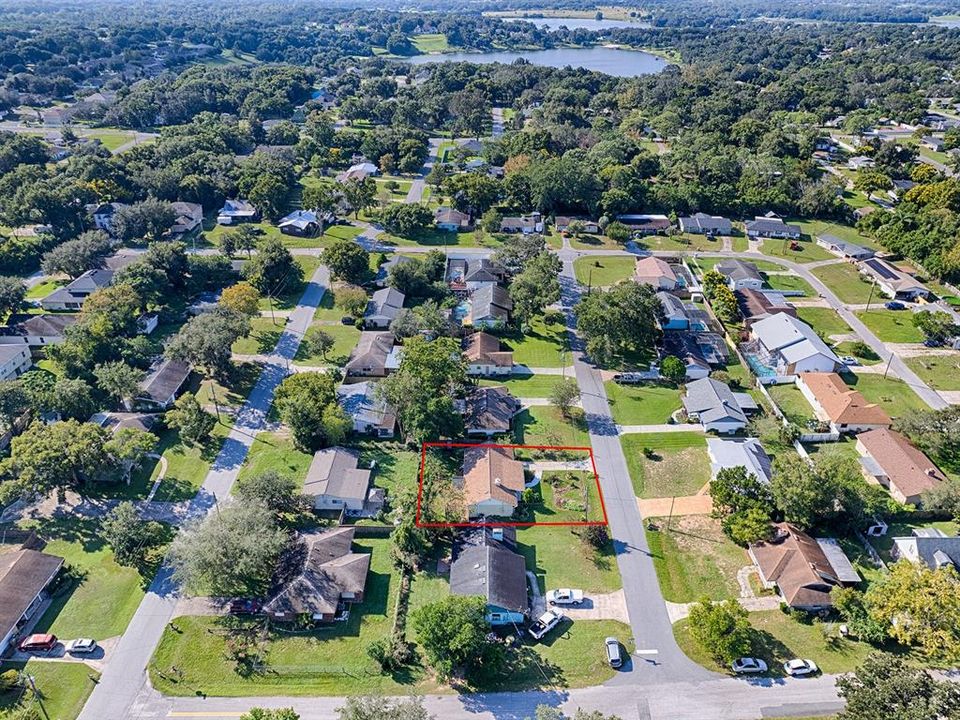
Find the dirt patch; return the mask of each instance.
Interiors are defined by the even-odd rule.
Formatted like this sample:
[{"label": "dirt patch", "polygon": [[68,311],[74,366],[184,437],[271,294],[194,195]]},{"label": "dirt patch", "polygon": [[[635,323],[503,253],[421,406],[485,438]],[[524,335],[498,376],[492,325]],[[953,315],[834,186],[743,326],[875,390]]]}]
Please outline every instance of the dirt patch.
[{"label": "dirt patch", "polygon": [[656,458],[643,458],[644,483],[644,496],[652,498],[661,497],[695,495],[710,479],[709,459],[704,447],[694,447],[675,450],[664,450],[656,453]]}]

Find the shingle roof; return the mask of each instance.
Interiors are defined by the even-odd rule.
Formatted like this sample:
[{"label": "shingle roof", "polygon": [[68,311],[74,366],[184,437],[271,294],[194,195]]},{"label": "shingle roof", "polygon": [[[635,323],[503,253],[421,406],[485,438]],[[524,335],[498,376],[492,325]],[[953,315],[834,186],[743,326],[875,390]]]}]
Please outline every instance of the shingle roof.
[{"label": "shingle roof", "polygon": [[21,549],[0,554],[0,638],[5,637],[27,610],[34,599],[47,585],[63,564],[63,558],[31,549]]},{"label": "shingle roof", "polygon": [[179,360],[165,359],[156,369],[141,382],[139,397],[160,403],[164,403],[179,390],[190,374],[192,367],[189,363]]},{"label": "shingle roof", "polygon": [[914,446],[902,435],[886,428],[878,428],[858,435],[857,440],[889,479],[890,484],[907,497],[917,496],[948,480],[941,470],[920,450]]},{"label": "shingle roof", "polygon": [[513,351],[500,351],[500,340],[494,336],[484,332],[477,332],[467,337],[464,342],[464,354],[468,360],[478,364],[493,365],[500,367],[509,367],[513,365]]},{"label": "shingle roof", "polygon": [[[826,355],[839,364],[839,360],[834,353],[809,325],[798,319],[781,312],[753,324],[751,331],[768,351],[780,351],[788,361],[793,362],[818,354]],[[796,345],[791,351],[787,349]]]},{"label": "shingle roof", "polygon": [[863,424],[890,425],[892,420],[882,407],[875,403],[869,403],[860,392],[848,387],[836,373],[800,373],[799,378],[800,382],[804,383],[831,421],[840,425],[859,425]]},{"label": "shingle roof", "polygon": [[692,231],[701,230],[707,232],[714,232],[729,235],[732,229],[731,222],[727,219],[720,216],[711,216],[705,213],[697,213],[688,217],[682,217],[679,219],[681,230],[686,231]]},{"label": "shingle roof", "polygon": [[372,367],[383,368],[394,343],[394,335],[388,332],[363,331],[360,335],[358,342],[351,354],[350,358],[345,367],[349,369],[357,367]]},{"label": "shingle roof", "polygon": [[696,413],[702,422],[707,423],[715,422],[726,419],[746,424],[747,418],[735,395],[726,384],[712,378],[704,378],[687,384],[683,404],[688,413]]},{"label": "shingle roof", "polygon": [[8,326],[0,328],[0,335],[15,336],[31,336],[58,337],[62,336],[65,330],[76,323],[79,316],[75,314],[43,314],[41,315],[21,315],[13,316],[8,319]]},{"label": "shingle roof", "polygon": [[377,317],[386,318],[391,320],[395,319],[403,305],[405,298],[404,294],[392,287],[388,287],[374,292],[365,312],[365,317]]},{"label": "shingle roof", "polygon": [[673,283],[677,283],[677,276],[669,264],[660,258],[653,256],[648,256],[637,261],[634,270],[634,275],[636,279],[640,281],[657,280],[664,278]]},{"label": "shingle roof", "polygon": [[759,480],[763,482],[769,482],[772,475],[772,462],[759,441],[754,438],[748,438],[744,440],[730,440],[715,438],[707,438],[707,444],[709,453],[712,459],[712,470],[715,475],[720,469],[740,467],[744,467]]},{"label": "shingle roof", "polygon": [[508,432],[513,418],[520,408],[520,402],[510,394],[509,390],[503,387],[481,387],[476,389],[466,398],[464,423],[467,431],[478,430],[500,432]]},{"label": "shingle roof", "polygon": [[744,280],[748,279],[762,281],[762,277],[755,264],[737,259],[731,259],[719,263],[715,266],[715,270],[726,277],[735,281]]},{"label": "shingle roof", "polygon": [[513,612],[526,613],[528,608],[525,559],[502,544],[489,539],[483,543],[464,547],[450,566],[450,591],[452,595],[484,597],[488,605]]},{"label": "shingle roof", "polygon": [[497,447],[484,446],[465,449],[463,464],[463,486],[464,500],[468,506],[485,500],[494,499],[516,507],[517,503],[516,494],[524,489],[524,473],[522,464],[513,458],[513,450]]},{"label": "shingle roof", "polygon": [[744,289],[736,292],[739,308],[742,316],[747,319],[766,317],[781,312],[796,318],[796,309],[785,301],[782,295],[773,294],[773,298],[766,292],[749,289]]},{"label": "shingle roof", "polygon": [[366,499],[371,473],[370,469],[358,469],[358,455],[341,447],[330,447],[318,451],[314,456],[305,478],[303,489],[304,493],[317,497],[327,495],[334,497],[358,500],[362,502]]}]

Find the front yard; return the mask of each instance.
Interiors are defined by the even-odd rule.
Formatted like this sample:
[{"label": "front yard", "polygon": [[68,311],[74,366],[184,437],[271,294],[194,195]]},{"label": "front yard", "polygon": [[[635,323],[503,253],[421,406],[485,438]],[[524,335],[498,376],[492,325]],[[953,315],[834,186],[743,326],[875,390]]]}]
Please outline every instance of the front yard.
[{"label": "front yard", "polygon": [[872,309],[868,311],[857,311],[856,315],[882,342],[897,343],[921,343],[924,339],[923,333],[912,324],[913,313],[906,311],[896,311],[884,309]]},{"label": "front yard", "polygon": [[[46,662],[38,660],[32,660],[25,662],[3,662],[0,666],[0,672],[11,670],[21,671],[31,676],[41,696],[36,704],[41,710],[41,716],[50,720],[72,720],[78,716],[99,678],[99,674],[83,664],[75,663]],[[12,711],[16,708],[33,705],[34,701],[23,695],[23,691],[18,688],[5,693],[0,693],[0,715],[6,716],[6,711]]]},{"label": "front yard", "polygon": [[[850,304],[860,304],[867,303],[871,297],[871,283],[866,281],[862,278],[854,265],[845,262],[816,267],[812,271],[829,289],[833,291],[842,302]],[[883,299],[876,288],[872,295],[879,302]]]},{"label": "front yard", "polygon": [[[558,322],[548,322],[542,317],[535,318],[531,323],[529,331],[522,333],[514,328],[498,333],[504,350],[512,350],[514,355],[514,363],[534,368],[540,367],[555,368],[572,365],[572,359],[567,351],[568,347],[567,330],[561,315]],[[548,318],[553,319],[552,315]]]},{"label": "front yard", "polygon": [[905,359],[905,363],[925,382],[935,390],[954,391],[960,390],[960,354],[953,353],[948,355],[932,355],[921,357],[914,357]]},{"label": "front yard", "polygon": [[525,409],[514,418],[514,442],[521,445],[590,447],[589,435],[582,420],[563,418],[559,411],[551,406],[538,406]]},{"label": "front yard", "polygon": [[[695,495],[710,481],[711,475],[709,457],[707,453],[705,436],[696,432],[666,432],[660,433],[625,434],[619,437],[625,455],[635,494],[642,498],[651,498]],[[649,449],[650,456],[645,455],[644,449]]]},{"label": "front yard", "polygon": [[314,322],[310,328],[318,328],[332,337],[334,341],[333,348],[327,353],[325,357],[313,351],[307,342],[301,342],[293,362],[298,365],[314,366],[331,365],[342,366],[346,364],[351,353],[358,343],[361,331],[356,326],[339,324],[323,324]]},{"label": "front yard", "polygon": [[619,282],[632,277],[636,261],[633,256],[617,256],[595,257],[585,256],[574,260],[574,268],[577,281],[582,286],[602,287],[614,285]]},{"label": "front yard", "polygon": [[679,389],[667,386],[651,385],[623,385],[609,380],[604,387],[615,423],[623,425],[646,425],[667,423],[674,412],[682,407],[682,403]]},{"label": "front yard", "polygon": [[257,476],[269,472],[289,477],[297,481],[298,486],[301,487],[314,455],[296,449],[291,437],[272,432],[262,432],[257,435],[252,444],[237,479]]}]

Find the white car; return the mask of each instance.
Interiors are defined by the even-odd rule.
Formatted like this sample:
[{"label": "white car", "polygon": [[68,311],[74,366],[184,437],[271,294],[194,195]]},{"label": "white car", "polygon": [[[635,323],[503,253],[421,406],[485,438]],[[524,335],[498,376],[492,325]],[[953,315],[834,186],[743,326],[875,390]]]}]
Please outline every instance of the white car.
[{"label": "white car", "polygon": [[767,672],[768,668],[767,664],[762,659],[756,658],[744,657],[736,660],[731,664],[732,670],[738,674],[757,674]]},{"label": "white car", "polygon": [[818,672],[818,668],[814,661],[807,659],[793,659],[784,663],[783,668],[786,674],[796,677],[810,675],[814,674]]},{"label": "white car", "polygon": [[564,616],[561,612],[550,610],[541,615],[539,619],[532,624],[528,630],[529,634],[534,638],[538,640],[542,639],[546,634],[560,623]]},{"label": "white car", "polygon": [[859,360],[852,356],[845,356],[840,359],[842,363],[847,366],[858,366],[861,364]]},{"label": "white car", "polygon": [[584,598],[584,594],[582,590],[565,588],[561,588],[548,592],[546,598],[550,605],[580,605]]},{"label": "white car", "polygon": [[66,652],[72,654],[86,654],[91,653],[97,649],[97,644],[95,640],[87,638],[80,638],[68,642],[65,647]]}]

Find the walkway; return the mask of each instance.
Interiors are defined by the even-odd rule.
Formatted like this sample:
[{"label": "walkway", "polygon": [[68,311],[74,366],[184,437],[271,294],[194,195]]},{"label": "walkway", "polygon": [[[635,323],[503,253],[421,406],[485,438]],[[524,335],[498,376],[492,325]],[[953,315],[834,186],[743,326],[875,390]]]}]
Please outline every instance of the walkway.
[{"label": "walkway", "polygon": [[[321,266],[315,272],[281,336],[255,387],[236,418],[236,422],[196,496],[188,505],[187,516],[207,514],[220,502],[230,502],[230,491],[254,439],[263,426],[277,387],[286,375],[285,363],[293,358],[329,283],[327,267]],[[80,715],[80,720],[96,720],[137,717],[139,712],[133,707],[142,689],[150,693],[146,668],[165,628],[174,615],[178,600],[178,587],[173,579],[171,566],[165,563],[161,567],[116,648],[109,663]]]}]

